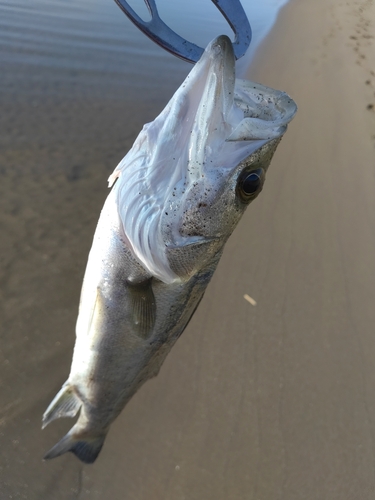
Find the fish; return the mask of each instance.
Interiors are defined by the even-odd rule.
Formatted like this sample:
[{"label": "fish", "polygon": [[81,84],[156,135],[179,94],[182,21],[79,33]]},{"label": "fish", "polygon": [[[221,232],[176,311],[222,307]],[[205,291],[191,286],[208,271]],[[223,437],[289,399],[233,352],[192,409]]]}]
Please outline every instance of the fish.
[{"label": "fish", "polygon": [[110,192],[102,209],[89,255],[82,287],[76,330],[76,339],[69,377],[43,415],[43,428],[55,419],[80,415],[71,429],[45,456],[45,460],[57,457],[69,451],[88,464],[96,460],[111,425],[131,398],[148,379],[157,375],[167,355],[186,327],[200,302],[222,254],[224,245],[248,206],[262,191],[266,173],[277,146],[296,112],[296,104],[286,93],[235,77],[235,60],[231,40],[222,34],[212,41],[167,105],[154,121],[145,125],[131,148],[109,178]]}]

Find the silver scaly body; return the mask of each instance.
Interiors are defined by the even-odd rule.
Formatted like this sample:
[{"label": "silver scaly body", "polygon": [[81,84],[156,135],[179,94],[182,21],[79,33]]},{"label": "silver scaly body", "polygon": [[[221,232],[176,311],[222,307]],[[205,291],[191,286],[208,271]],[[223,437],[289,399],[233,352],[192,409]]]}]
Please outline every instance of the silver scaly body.
[{"label": "silver scaly body", "polygon": [[232,44],[225,35],[210,43],[204,54],[163,111],[152,123],[145,125],[131,149],[110,177],[110,185],[114,184],[101,213],[89,257],[82,289],[76,332],[77,336],[69,378],[48,408],[43,417],[43,426],[60,417],[73,417],[80,411],[77,422],[65,437],[48,452],[45,458],[53,458],[70,450],[86,463],[92,463],[98,455],[110,426],[132,396],[146,380],[157,374],[167,354],[185,328],[201,299],[220,258],[225,243],[248,205],[261,191],[268,166],[279,141],[296,110],[294,102],[284,93],[253,83],[235,79],[235,63]]}]

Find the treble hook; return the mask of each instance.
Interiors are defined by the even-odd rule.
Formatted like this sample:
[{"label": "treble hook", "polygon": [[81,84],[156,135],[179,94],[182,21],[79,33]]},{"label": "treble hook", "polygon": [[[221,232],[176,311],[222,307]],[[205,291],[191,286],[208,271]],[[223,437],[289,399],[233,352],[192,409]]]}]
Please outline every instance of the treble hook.
[{"label": "treble hook", "polygon": [[[132,22],[145,34],[152,40],[163,48],[176,56],[189,62],[196,63],[200,58],[204,49],[191,42],[181,37],[165,24],[159,16],[155,0],[144,0],[151,15],[151,21],[143,21],[131,7],[126,0],[114,0]],[[251,29],[250,24],[239,0],[211,0],[227,21],[235,35],[235,39],[233,43],[234,52],[236,59],[242,58],[251,42]]]}]

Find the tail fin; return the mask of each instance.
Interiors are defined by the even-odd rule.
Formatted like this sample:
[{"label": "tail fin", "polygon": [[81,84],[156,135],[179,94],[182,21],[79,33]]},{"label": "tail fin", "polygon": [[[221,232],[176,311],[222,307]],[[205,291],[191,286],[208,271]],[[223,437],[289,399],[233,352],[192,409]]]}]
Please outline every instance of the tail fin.
[{"label": "tail fin", "polygon": [[73,429],[67,434],[52,448],[48,451],[44,457],[45,460],[57,457],[69,451],[73,453],[83,462],[87,464],[93,463],[96,459],[103,445],[106,436],[106,432],[94,438],[79,439],[78,437],[74,437],[73,432],[74,426]]},{"label": "tail fin", "polygon": [[43,416],[42,430],[51,422],[56,419],[63,417],[74,417],[78,412],[82,404],[82,402],[74,391],[74,387],[66,382],[50,404],[47,409]]}]

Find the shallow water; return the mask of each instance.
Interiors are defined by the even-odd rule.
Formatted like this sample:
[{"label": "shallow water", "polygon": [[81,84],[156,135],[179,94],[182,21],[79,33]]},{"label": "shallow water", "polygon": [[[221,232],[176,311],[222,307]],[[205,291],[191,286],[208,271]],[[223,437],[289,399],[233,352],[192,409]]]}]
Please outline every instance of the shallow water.
[{"label": "shallow water", "polygon": [[[132,24],[112,0],[79,0],[75,1],[59,0],[10,0],[0,2],[0,65],[2,69],[0,91],[24,92],[30,95],[61,94],[76,95],[88,93],[114,97],[133,90],[143,89],[154,94],[162,87],[172,92],[189,70],[190,65],[173,57],[155,45],[136,28]],[[206,46],[211,39],[222,33],[232,36],[232,32],[225,20],[211,2],[198,0],[188,2],[160,0],[158,4],[160,14],[164,21],[184,37],[202,46]],[[268,0],[259,2],[247,1],[242,2],[250,20],[253,32],[252,45],[247,55],[245,65],[249,63],[254,52],[262,39],[274,23],[278,10],[287,0]],[[143,17],[147,19],[147,10],[142,0],[132,0],[132,4]]]}]

